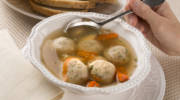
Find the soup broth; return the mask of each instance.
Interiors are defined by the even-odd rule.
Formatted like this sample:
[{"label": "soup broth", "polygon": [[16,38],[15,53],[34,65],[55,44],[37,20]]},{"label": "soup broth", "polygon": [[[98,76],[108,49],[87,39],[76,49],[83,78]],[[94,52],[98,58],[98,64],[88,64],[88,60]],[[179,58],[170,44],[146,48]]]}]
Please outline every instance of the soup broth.
[{"label": "soup broth", "polygon": [[[69,58],[76,58],[82,62],[81,65],[84,66],[88,67],[88,75],[88,79],[85,79],[84,82],[71,82],[69,83],[79,84],[84,86],[93,87],[101,87],[110,85],[127,81],[129,78],[127,80],[121,81],[124,77],[130,77],[133,73],[136,67],[137,59],[136,55],[133,49],[129,43],[124,39],[117,34],[112,31],[104,29],[100,29],[100,31],[98,31],[92,28],[83,26],[84,27],[78,27],[70,30],[66,33],[63,32],[63,30],[58,30],[52,33],[46,37],[41,47],[41,57],[42,61],[47,68],[48,69],[57,77],[61,80],[67,81],[67,72],[64,71],[72,68],[65,68],[71,65],[67,63],[68,64],[66,64],[67,60]],[[113,81],[111,82],[99,82],[99,80],[92,80],[94,79],[92,75],[90,75],[92,70],[91,65],[94,67],[99,64],[95,64],[96,59],[97,60],[101,60],[108,62],[107,64],[111,63],[115,68],[115,75],[111,75],[113,76]],[[105,53],[108,53],[114,49],[115,53],[118,50],[115,50],[116,46],[120,48],[123,47],[126,49],[121,48],[127,53],[128,60],[124,59],[119,63],[120,59],[114,59],[117,61],[110,60],[108,56],[112,56]],[[70,44],[74,44],[72,46],[68,46],[68,48],[74,47],[73,50],[68,51],[66,50],[67,46],[62,48],[67,51],[61,51],[53,46],[54,41],[58,38],[60,38],[61,37],[68,38],[69,41],[73,41],[73,43],[66,43],[66,45]],[[87,76],[83,73],[87,71],[79,71],[79,77],[77,72],[76,77],[72,76],[70,80],[76,80],[72,78],[80,77],[83,81],[83,79],[82,75]],[[85,45],[87,41],[91,41],[88,45],[84,46]],[[81,69],[82,69],[86,67],[81,67]],[[119,71],[122,74],[118,74]],[[73,72],[72,75],[76,75]],[[67,40],[66,38],[64,41]],[[122,78],[118,78],[121,77],[122,75]],[[119,81],[116,80],[120,79]],[[68,66],[64,67],[66,65]],[[66,78],[63,77],[66,76]],[[94,66],[93,64],[94,61]],[[117,76],[120,75],[119,77]]]}]

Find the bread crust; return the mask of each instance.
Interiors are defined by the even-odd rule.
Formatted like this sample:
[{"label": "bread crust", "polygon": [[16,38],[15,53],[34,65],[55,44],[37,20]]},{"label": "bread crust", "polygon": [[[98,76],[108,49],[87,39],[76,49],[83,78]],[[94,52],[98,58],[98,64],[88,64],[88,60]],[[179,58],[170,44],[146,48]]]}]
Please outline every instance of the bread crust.
[{"label": "bread crust", "polygon": [[113,4],[117,4],[119,2],[116,0],[95,0],[96,3],[102,3]]},{"label": "bread crust", "polygon": [[34,0],[35,2],[40,4],[49,6],[54,7],[70,8],[77,9],[90,9],[95,8],[95,4],[90,2],[91,1],[86,0],[88,1],[83,0],[83,1],[78,0],[80,1],[76,0]]},{"label": "bread crust", "polygon": [[60,8],[55,8],[46,6],[40,5],[36,3],[32,0],[29,0],[31,6],[34,11],[41,14],[45,16],[50,16],[61,13],[68,12],[76,12],[77,11],[86,12],[89,10],[85,9],[81,10],[74,9]]}]

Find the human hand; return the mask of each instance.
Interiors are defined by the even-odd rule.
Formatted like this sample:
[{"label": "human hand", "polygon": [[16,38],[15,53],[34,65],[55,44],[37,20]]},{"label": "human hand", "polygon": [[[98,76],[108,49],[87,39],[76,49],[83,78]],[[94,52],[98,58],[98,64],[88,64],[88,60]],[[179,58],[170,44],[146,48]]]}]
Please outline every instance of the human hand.
[{"label": "human hand", "polygon": [[130,0],[128,4],[125,9],[127,10],[131,10],[135,13],[134,14],[130,14],[126,16],[125,15],[125,20],[130,24],[140,30],[143,34],[150,42],[163,51],[169,55],[180,55],[180,24],[178,20],[173,13],[169,6],[167,2],[165,2],[159,6],[152,8],[152,9],[141,1],[139,0]]}]

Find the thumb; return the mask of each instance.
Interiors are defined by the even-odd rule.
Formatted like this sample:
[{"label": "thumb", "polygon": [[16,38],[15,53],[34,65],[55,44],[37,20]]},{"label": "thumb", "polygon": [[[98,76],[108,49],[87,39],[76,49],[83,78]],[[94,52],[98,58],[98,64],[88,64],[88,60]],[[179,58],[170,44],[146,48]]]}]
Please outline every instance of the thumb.
[{"label": "thumb", "polygon": [[149,24],[154,25],[158,25],[159,22],[161,18],[162,17],[155,12],[147,5],[141,1],[139,0],[130,0],[129,4],[130,6],[130,7],[135,14],[149,23]]}]

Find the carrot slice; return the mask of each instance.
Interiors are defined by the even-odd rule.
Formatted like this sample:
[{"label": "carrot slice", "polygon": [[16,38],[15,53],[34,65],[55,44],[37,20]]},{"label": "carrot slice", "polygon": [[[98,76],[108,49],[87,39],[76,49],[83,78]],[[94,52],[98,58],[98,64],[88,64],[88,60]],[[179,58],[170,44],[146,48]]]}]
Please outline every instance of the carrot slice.
[{"label": "carrot slice", "polygon": [[129,81],[129,77],[125,74],[121,73],[122,72],[117,71],[116,77],[118,81],[123,82],[127,81],[128,79]]},{"label": "carrot slice", "polygon": [[128,74],[126,69],[125,66],[119,66],[117,67],[116,67],[118,71],[124,74]]},{"label": "carrot slice", "polygon": [[116,33],[109,33],[107,34],[102,34],[98,35],[96,39],[99,40],[103,41],[106,40],[113,39],[118,37],[118,34]]},{"label": "carrot slice", "polygon": [[79,58],[69,57],[64,61],[64,62],[63,66],[62,71],[63,80],[66,81],[67,81],[67,74],[68,68],[68,64],[71,59],[77,59]]},{"label": "carrot slice", "polygon": [[89,83],[88,81],[87,87],[99,87],[101,85],[95,81],[90,81]]},{"label": "carrot slice", "polygon": [[77,53],[77,55],[85,59],[85,61],[89,61],[94,59],[97,55],[96,53],[92,52],[85,51],[79,50]]}]

